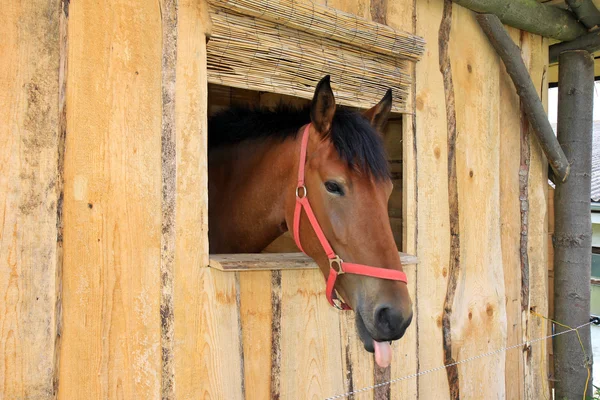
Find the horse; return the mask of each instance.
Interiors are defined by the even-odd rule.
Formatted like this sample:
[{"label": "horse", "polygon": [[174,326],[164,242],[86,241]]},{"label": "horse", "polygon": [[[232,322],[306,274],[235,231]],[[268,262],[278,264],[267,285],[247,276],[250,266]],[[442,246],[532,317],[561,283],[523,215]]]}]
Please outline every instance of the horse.
[{"label": "horse", "polygon": [[[412,319],[412,304],[389,220],[387,204],[393,188],[381,133],[391,112],[392,100],[391,88],[375,106],[361,113],[348,107],[337,106],[328,75],[316,85],[311,103],[304,107],[295,107],[281,103],[273,108],[253,106],[233,106],[210,116],[208,126],[209,246],[211,253],[258,253],[292,227],[299,248],[316,262],[329,284],[333,274],[332,289],[344,299],[345,309],[354,309],[357,331],[366,351],[374,353],[377,364],[385,368],[391,361],[391,342],[402,338]],[[373,273],[343,273],[356,265],[348,263],[365,263],[354,268],[372,269]],[[386,273],[397,274],[396,278],[382,278]]]}]

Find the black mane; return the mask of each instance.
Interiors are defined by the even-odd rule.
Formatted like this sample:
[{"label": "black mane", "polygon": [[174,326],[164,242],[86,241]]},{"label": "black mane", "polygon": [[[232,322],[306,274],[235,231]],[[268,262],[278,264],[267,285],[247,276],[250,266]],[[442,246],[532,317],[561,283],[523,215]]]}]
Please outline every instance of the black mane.
[{"label": "black mane", "polygon": [[[208,120],[208,146],[209,150],[224,146],[237,144],[247,140],[254,141],[270,138],[283,141],[289,138],[295,138],[300,127],[310,122],[310,106],[299,108],[281,103],[273,109],[261,107],[233,106],[217,113]],[[351,109],[338,106],[333,120],[330,138],[340,156],[349,166],[371,174],[378,179],[386,179],[390,174],[385,151],[381,137],[370,124],[368,120],[359,113]]]}]

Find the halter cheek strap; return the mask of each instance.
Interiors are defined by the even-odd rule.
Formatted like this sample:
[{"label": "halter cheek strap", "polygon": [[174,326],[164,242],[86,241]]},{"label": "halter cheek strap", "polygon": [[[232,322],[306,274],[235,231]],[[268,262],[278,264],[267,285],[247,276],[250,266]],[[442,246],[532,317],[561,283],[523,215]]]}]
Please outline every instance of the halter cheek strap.
[{"label": "halter cheek strap", "polygon": [[306,253],[301,245],[299,229],[302,210],[304,210],[315,233],[319,241],[329,260],[330,268],[326,286],[326,295],[327,299],[332,306],[341,310],[349,310],[352,308],[347,304],[339,299],[334,287],[338,276],[345,273],[368,276],[383,279],[400,281],[406,283],[407,279],[406,274],[401,271],[375,267],[364,265],[344,262],[333,250],[323,232],[311,207],[307,196],[308,194],[304,179],[307,148],[308,144],[310,123],[304,130],[301,142],[300,156],[298,172],[298,183],[296,189],[296,203],[293,222],[293,236],[297,246],[302,252]]}]

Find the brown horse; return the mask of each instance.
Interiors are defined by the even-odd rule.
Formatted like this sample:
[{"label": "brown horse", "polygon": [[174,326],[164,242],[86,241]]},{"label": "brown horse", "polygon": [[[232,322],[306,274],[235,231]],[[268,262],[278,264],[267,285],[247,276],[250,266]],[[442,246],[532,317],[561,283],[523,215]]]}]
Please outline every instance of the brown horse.
[{"label": "brown horse", "polygon": [[[338,255],[345,261],[401,271],[402,266],[389,221],[387,203],[393,188],[381,134],[391,109],[392,98],[390,89],[377,105],[362,114],[346,108],[336,107],[328,75],[318,83],[310,107],[296,109],[282,105],[273,110],[261,108],[232,107],[209,119],[209,240],[211,253],[257,253],[293,226],[300,153],[300,137],[309,123],[305,173],[305,184],[309,201],[327,240]],[[391,359],[390,341],[401,338],[412,320],[412,303],[405,283],[366,276],[342,274],[334,286],[355,312],[357,330],[366,350],[374,353],[379,366],[387,366]],[[317,262],[325,277],[329,274],[330,265],[319,240],[304,214],[301,218],[299,234],[304,251]]]}]

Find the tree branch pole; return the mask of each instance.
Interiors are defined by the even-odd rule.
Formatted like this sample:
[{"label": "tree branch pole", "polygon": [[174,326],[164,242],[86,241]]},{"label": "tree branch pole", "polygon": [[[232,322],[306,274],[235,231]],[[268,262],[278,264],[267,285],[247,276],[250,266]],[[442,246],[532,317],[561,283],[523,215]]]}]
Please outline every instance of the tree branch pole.
[{"label": "tree branch pole", "polygon": [[[562,52],[559,57],[558,104],[558,122],[557,127],[558,139],[571,164],[571,176],[567,182],[557,182],[555,193],[555,231],[553,239],[554,255],[554,311],[556,321],[572,327],[587,323],[590,317],[590,290],[592,230],[590,216],[592,141],[593,118],[594,64],[592,56],[585,50]],[[593,357],[591,349],[589,325],[579,331],[586,354],[584,355],[576,334],[560,335],[553,340],[555,380],[555,399],[582,398],[585,389],[587,396],[592,396],[591,377],[586,388],[588,373],[587,366],[591,370]],[[556,325],[557,333],[565,329]]]},{"label": "tree branch pole", "polygon": [[494,14],[505,24],[522,30],[543,36],[553,38],[562,41],[569,41],[587,33],[585,27],[577,21],[573,14],[566,10],[540,3],[535,0],[453,0],[455,3],[479,13]]},{"label": "tree branch pole", "polygon": [[503,61],[520,97],[524,110],[548,160],[558,180],[563,182],[568,178],[570,167],[568,161],[558,141],[550,124],[546,113],[525,65],[522,60],[520,50],[507,33],[497,16],[489,14],[479,14],[476,18],[493,46]]},{"label": "tree branch pole", "polygon": [[578,19],[587,29],[591,29],[600,23],[600,12],[591,0],[565,0],[571,10],[574,12]]},{"label": "tree branch pole", "polygon": [[573,50],[585,50],[592,53],[600,49],[600,30],[598,30],[580,37],[572,41],[566,42],[562,42],[549,46],[549,63],[552,64],[558,62],[559,54],[564,51]]}]

